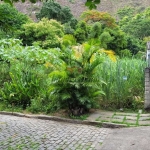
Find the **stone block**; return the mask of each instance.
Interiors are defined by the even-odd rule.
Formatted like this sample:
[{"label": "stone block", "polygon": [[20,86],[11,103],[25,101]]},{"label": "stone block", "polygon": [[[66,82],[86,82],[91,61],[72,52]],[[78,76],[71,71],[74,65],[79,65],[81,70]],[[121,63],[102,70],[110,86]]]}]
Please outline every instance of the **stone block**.
[{"label": "stone block", "polygon": [[135,120],[133,121],[137,120],[137,117],[136,116],[126,116],[126,120]]},{"label": "stone block", "polygon": [[150,76],[149,72],[147,73],[145,73],[145,78],[149,78]]},{"label": "stone block", "polygon": [[146,100],[145,99],[144,108],[146,109],[150,109],[150,101]]},{"label": "stone block", "polygon": [[146,90],[145,89],[145,94],[147,94],[147,96],[150,92],[150,91]]},{"label": "stone block", "polygon": [[147,82],[150,81],[150,79],[149,78],[145,78],[146,83]]},{"label": "stone block", "polygon": [[145,97],[145,102],[148,101],[150,101],[150,95],[148,94],[146,94]]},{"label": "stone block", "polygon": [[139,121],[139,125],[150,125],[150,121]]},{"label": "stone block", "polygon": [[137,114],[135,113],[126,113],[126,116],[135,116],[136,118]]},{"label": "stone block", "polygon": [[123,119],[111,119],[111,122],[116,123],[123,123]]},{"label": "stone block", "polygon": [[150,117],[150,114],[140,114],[140,117]]},{"label": "stone block", "polygon": [[139,119],[139,121],[148,121],[149,120],[150,122],[150,116],[141,116]]},{"label": "stone block", "polygon": [[146,86],[150,86],[150,82],[145,82],[145,86],[148,87]]},{"label": "stone block", "polygon": [[120,115],[122,116],[116,115],[112,118],[115,119],[122,119],[123,120],[125,116]]},{"label": "stone block", "polygon": [[145,73],[149,73],[150,72],[150,68],[145,68]]},{"label": "stone block", "polygon": [[148,86],[145,86],[145,90],[148,91],[150,91],[150,85],[146,85]]},{"label": "stone block", "polygon": [[136,120],[127,120],[129,119],[125,120],[125,122],[123,123],[128,124],[136,124]]},{"label": "stone block", "polygon": [[122,113],[124,112],[120,113],[122,112],[118,112],[117,111],[116,116],[124,116],[128,117],[127,116],[135,117],[139,114],[133,113]]},{"label": "stone block", "polygon": [[99,121],[106,121],[110,122],[112,118],[110,117],[102,116],[104,117],[99,118]]}]

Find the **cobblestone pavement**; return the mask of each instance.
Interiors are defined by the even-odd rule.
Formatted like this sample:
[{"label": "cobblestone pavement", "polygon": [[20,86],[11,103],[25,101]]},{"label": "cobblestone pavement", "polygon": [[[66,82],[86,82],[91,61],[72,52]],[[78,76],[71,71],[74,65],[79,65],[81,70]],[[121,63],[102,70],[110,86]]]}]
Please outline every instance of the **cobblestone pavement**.
[{"label": "cobblestone pavement", "polygon": [[111,129],[95,127],[86,125],[74,124],[58,122],[54,121],[35,119],[28,118],[22,117],[9,116],[5,115],[0,115],[0,150],[100,150],[103,142],[106,137],[111,131]]}]

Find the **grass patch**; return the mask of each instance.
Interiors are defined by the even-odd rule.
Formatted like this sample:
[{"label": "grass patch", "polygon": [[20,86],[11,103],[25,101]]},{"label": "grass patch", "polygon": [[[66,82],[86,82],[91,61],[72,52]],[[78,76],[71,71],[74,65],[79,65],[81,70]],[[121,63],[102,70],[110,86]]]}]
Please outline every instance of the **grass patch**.
[{"label": "grass patch", "polygon": [[123,124],[123,122],[117,121],[112,121],[112,123]]},{"label": "grass patch", "polygon": [[0,111],[14,112],[21,112],[22,114],[23,110],[21,107],[10,105],[6,105],[6,104],[1,102],[0,105]]},{"label": "grass patch", "polygon": [[140,113],[138,113],[136,123],[137,127],[139,124]]},{"label": "grass patch", "polygon": [[123,123],[125,123],[126,119],[126,115],[123,119]]},{"label": "grass patch", "polygon": [[[40,145],[39,143],[34,141],[30,138],[29,139],[21,138],[19,142],[20,143],[15,144],[15,143],[13,139],[14,138],[8,138],[6,142],[8,143],[8,145],[7,150],[22,150],[28,148],[29,149],[38,150]],[[1,142],[0,145],[2,146],[6,144],[5,141],[3,142]],[[26,139],[28,141],[26,144]],[[12,147],[12,144],[11,143],[14,143]]]},{"label": "grass patch", "polygon": [[100,121],[100,118],[96,118],[95,121]]},{"label": "grass patch", "polygon": [[[122,113],[117,113],[117,115],[122,116],[134,116],[132,114],[128,114],[124,113],[120,114]],[[136,116],[133,117],[137,117],[138,114],[138,112]],[[135,114],[135,113],[134,112],[134,114]]]},{"label": "grass patch", "polygon": [[116,114],[116,112],[114,112],[114,115],[113,113],[112,117],[113,119]]}]

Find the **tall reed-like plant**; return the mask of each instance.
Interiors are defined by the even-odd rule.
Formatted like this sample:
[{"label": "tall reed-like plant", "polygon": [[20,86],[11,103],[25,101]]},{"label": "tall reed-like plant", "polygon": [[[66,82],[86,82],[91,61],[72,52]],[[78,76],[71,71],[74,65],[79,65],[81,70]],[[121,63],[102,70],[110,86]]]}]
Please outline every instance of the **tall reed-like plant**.
[{"label": "tall reed-like plant", "polygon": [[[146,62],[143,61],[138,59],[129,59],[127,58],[119,59],[115,62],[113,62],[107,58],[106,58],[102,65],[100,66],[99,67],[99,71],[98,73],[101,78],[108,84],[104,84],[102,87],[102,90],[107,94],[102,97],[101,96],[102,103],[100,104],[105,104],[102,106],[107,108],[109,107],[120,108],[124,107],[127,108],[136,109],[134,105],[135,101],[135,97],[137,97],[141,100],[143,100],[144,90],[144,69],[146,65]],[[141,106],[142,108],[142,104],[141,102]]]}]

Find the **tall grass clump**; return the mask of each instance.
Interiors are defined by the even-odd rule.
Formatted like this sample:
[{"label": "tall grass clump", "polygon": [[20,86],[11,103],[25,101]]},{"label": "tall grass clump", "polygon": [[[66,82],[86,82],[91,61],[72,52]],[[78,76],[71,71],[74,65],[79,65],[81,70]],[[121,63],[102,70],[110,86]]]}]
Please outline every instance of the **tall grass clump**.
[{"label": "tall grass clump", "polygon": [[99,65],[99,70],[98,74],[107,84],[102,85],[102,90],[106,93],[100,99],[100,103],[101,107],[106,108],[126,108],[135,109],[140,108],[144,105],[142,104],[144,97],[143,99],[144,93],[144,69],[146,66],[146,62],[139,59],[135,59],[133,58],[131,59],[127,58],[117,59],[116,63],[111,61],[111,60],[106,58],[105,61],[100,67]]}]

